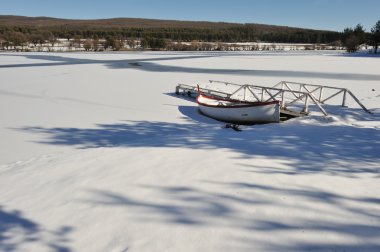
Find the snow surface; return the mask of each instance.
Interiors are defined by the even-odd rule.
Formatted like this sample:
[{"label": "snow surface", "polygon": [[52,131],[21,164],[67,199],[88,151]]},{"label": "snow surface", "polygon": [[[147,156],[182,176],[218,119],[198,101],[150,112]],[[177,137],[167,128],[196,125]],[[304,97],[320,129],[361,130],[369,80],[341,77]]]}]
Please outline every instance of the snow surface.
[{"label": "snow surface", "polygon": [[[320,52],[290,53],[219,53],[132,52],[128,53],[0,53],[0,251],[279,251],[380,251],[380,58],[356,57]],[[211,79],[271,86],[282,80],[321,84],[349,88],[374,114],[366,114],[350,99],[348,108],[331,105],[327,107],[330,116],[322,117],[317,111],[308,117],[290,120],[283,123],[246,127],[240,132],[222,128],[223,124],[199,115],[195,102],[173,95],[176,83],[201,83]]]}]

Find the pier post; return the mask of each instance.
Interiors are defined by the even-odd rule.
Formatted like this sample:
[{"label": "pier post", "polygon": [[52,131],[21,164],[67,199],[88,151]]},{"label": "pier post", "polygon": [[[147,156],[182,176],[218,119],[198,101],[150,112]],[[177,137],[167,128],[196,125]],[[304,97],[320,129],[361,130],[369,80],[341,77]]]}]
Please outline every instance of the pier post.
[{"label": "pier post", "polygon": [[342,107],[346,107],[346,98],[347,90],[345,89],[343,93]]}]

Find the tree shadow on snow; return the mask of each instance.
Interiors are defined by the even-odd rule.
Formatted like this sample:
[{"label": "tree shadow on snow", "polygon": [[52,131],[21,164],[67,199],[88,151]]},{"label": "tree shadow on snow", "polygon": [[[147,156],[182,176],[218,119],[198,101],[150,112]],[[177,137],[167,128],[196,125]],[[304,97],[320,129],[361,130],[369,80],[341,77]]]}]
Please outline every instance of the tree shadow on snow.
[{"label": "tree shadow on snow", "polygon": [[[34,133],[40,135],[42,139],[39,143],[45,144],[74,146],[78,148],[119,147],[131,147],[138,148],[155,147],[159,148],[163,147],[199,149],[229,149],[237,154],[236,159],[251,159],[259,156],[273,159],[286,160],[292,164],[283,169],[276,171],[296,174],[309,173],[340,173],[347,176],[352,176],[357,173],[370,173],[377,176],[380,168],[374,164],[380,163],[380,131],[375,128],[367,128],[335,123],[323,118],[310,118],[310,123],[294,123],[290,121],[285,123],[260,125],[244,128],[243,132],[237,132],[223,128],[224,124],[201,115],[195,106],[180,106],[179,110],[184,116],[184,123],[141,121],[126,121],[115,124],[100,124],[93,128],[61,128],[25,127],[18,130]],[[272,169],[261,167],[260,172],[276,172]]]},{"label": "tree shadow on snow", "polygon": [[[208,58],[226,56],[229,54],[205,54],[184,55],[171,57],[131,59],[109,60],[78,59],[78,58],[39,54],[41,55],[6,55],[9,56],[22,56],[28,59],[39,60],[45,60],[51,62],[12,64],[0,65],[0,68],[34,67],[58,66],[67,65],[100,64],[112,69],[134,69],[143,71],[154,72],[188,73],[233,75],[254,76],[276,76],[280,78],[321,78],[328,79],[351,80],[365,80],[380,81],[380,75],[368,74],[335,73],[304,71],[274,70],[235,69],[226,69],[187,67],[159,64],[157,62],[177,60],[187,59]],[[138,67],[135,66],[136,63],[138,63]]]},{"label": "tree shadow on snow", "polygon": [[134,68],[133,63],[141,62],[156,61],[167,61],[174,60],[191,59],[204,58],[215,57],[218,55],[200,55],[167,57],[140,58],[134,59],[103,60],[84,59],[71,57],[67,57],[54,55],[46,55],[42,54],[38,55],[6,55],[9,56],[20,57],[24,57],[28,59],[49,61],[50,62],[33,63],[11,64],[0,65],[0,68],[7,68],[30,67],[40,67],[53,66],[76,65],[103,64],[111,68],[121,69],[126,68]]},{"label": "tree shadow on snow", "polygon": [[180,113],[184,116],[185,116],[184,119],[191,119],[193,122],[206,124],[211,125],[219,126],[219,127],[223,125],[224,123],[221,122],[208,117],[203,115],[202,114],[196,106],[178,106],[178,109]]},{"label": "tree shadow on snow", "polygon": [[[222,228],[228,228],[235,231],[222,242],[233,247],[232,251],[243,250],[251,251],[252,247],[259,247],[264,251],[358,251],[378,251],[380,245],[375,239],[380,236],[380,228],[377,224],[358,221],[364,218],[379,219],[380,215],[375,209],[380,202],[380,198],[350,197],[312,187],[300,187],[279,185],[273,186],[243,182],[243,181],[234,182],[202,181],[208,185],[206,190],[196,186],[162,186],[140,185],[138,190],[144,190],[145,196],[141,198],[132,193],[101,190],[89,190],[87,198],[82,202],[95,206],[102,205],[110,207],[122,207],[141,222],[155,222],[175,225],[198,226],[205,226],[209,229]],[[353,243],[345,241],[329,241],[311,242],[303,239],[304,235],[309,235],[317,239],[321,236],[331,234],[343,237],[355,237],[357,242]],[[284,218],[279,215],[263,214],[262,210],[268,208],[286,211],[299,211]],[[276,244],[268,237],[272,236],[274,232],[281,233]],[[240,237],[241,231],[252,235]],[[358,220],[344,218],[354,215]],[[317,209],[310,205],[311,201],[319,208]],[[289,197],[294,200],[288,202]]]},{"label": "tree shadow on snow", "polygon": [[46,247],[50,249],[50,251],[61,252],[69,252],[70,248],[65,244],[69,241],[66,237],[73,228],[65,226],[60,228],[56,231],[49,231],[44,228],[38,223],[25,217],[21,211],[7,211],[0,205],[0,251],[9,252],[23,250],[27,244],[40,244],[41,247]]}]

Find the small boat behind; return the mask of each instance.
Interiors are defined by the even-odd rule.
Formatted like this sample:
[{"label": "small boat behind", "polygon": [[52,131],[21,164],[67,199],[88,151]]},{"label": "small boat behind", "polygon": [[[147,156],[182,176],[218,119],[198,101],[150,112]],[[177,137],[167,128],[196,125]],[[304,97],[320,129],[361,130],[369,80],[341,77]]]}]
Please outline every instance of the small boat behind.
[{"label": "small boat behind", "polygon": [[197,98],[197,102],[199,106],[200,111],[205,115],[220,121],[236,124],[245,124],[272,123],[280,121],[280,106],[279,101],[260,102],[256,102],[242,101],[231,99],[208,96],[199,92]]}]

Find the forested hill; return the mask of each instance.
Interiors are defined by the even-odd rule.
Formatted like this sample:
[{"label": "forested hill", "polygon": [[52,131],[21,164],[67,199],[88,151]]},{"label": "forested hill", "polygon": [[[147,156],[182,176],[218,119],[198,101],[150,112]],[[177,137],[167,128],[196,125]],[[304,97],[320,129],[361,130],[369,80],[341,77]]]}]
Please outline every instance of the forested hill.
[{"label": "forested hill", "polygon": [[84,38],[103,38],[107,37],[136,38],[145,38],[149,37],[179,41],[191,41],[195,40],[204,41],[242,42],[249,41],[283,42],[298,43],[328,43],[336,41],[340,39],[341,33],[332,31],[315,30],[290,27],[258,24],[225,23],[223,22],[206,22],[166,20],[141,19],[137,18],[121,18],[86,20],[61,19],[46,17],[0,16],[0,36],[8,32],[20,32],[29,35],[39,32],[50,31],[55,37],[66,38],[71,38],[77,36]]}]

